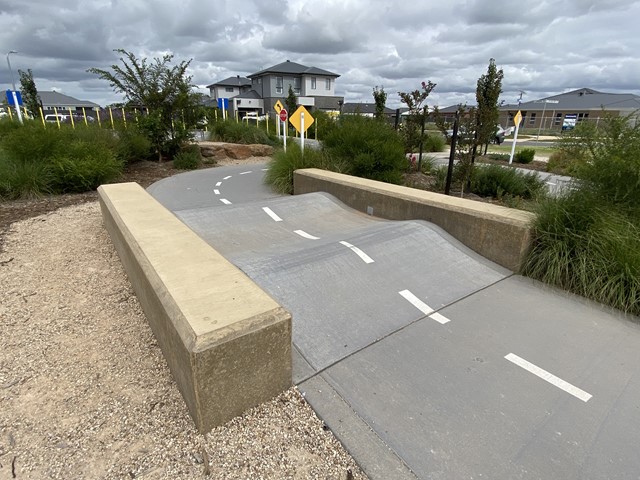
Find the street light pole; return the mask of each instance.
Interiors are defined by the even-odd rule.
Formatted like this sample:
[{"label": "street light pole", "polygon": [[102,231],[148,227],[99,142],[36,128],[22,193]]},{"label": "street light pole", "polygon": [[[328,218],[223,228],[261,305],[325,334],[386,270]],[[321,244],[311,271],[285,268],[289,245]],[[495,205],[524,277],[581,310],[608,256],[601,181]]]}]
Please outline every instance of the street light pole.
[{"label": "street light pole", "polygon": [[22,113],[20,107],[18,103],[18,98],[17,98],[15,81],[9,58],[10,54],[15,54],[19,52],[11,49],[6,55],[7,62],[11,77],[12,85],[12,95],[14,104],[17,114],[20,123],[23,123]]}]

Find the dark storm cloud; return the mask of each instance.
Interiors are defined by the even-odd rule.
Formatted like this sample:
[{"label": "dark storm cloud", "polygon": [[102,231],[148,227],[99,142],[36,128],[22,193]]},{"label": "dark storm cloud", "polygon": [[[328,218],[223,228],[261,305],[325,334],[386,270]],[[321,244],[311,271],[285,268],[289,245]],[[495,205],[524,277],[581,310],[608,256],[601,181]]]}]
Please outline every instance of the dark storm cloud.
[{"label": "dark storm cloud", "polygon": [[[477,78],[486,71],[489,58],[495,58],[499,67],[504,69],[503,98],[512,103],[523,89],[529,100],[579,87],[639,93],[640,63],[635,57],[640,48],[640,37],[636,34],[640,2],[628,0],[582,0],[523,2],[517,3],[500,0],[454,0],[447,2],[394,2],[387,0],[324,0],[320,2],[297,0],[217,0],[149,1],[135,0],[0,0],[0,53],[18,50],[10,59],[14,70],[32,68],[39,89],[57,88],[70,95],[103,103],[119,100],[106,83],[85,71],[91,67],[107,68],[119,60],[114,48],[123,48],[139,56],[154,57],[173,52],[176,61],[193,59],[190,70],[194,83],[203,86],[232,75],[246,75],[288,59],[339,73],[336,93],[346,95],[346,101],[372,101],[371,87],[382,84],[389,95],[388,104],[398,104],[397,91],[414,90],[425,79],[438,83],[429,103],[449,104],[473,100]],[[3,88],[11,82],[7,69],[0,67],[0,83]]]}]

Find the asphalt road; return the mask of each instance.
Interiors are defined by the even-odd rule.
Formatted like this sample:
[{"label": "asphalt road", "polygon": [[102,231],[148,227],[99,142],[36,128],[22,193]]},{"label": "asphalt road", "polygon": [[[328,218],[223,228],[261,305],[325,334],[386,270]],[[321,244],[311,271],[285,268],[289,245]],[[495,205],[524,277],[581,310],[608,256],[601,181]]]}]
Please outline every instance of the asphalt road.
[{"label": "asphalt road", "polygon": [[330,196],[320,193],[289,197],[275,196],[262,182],[264,164],[195,171],[158,182],[148,190],[196,232],[267,291],[293,314],[294,378],[306,398],[371,478],[468,479],[640,479],[640,367],[637,360],[640,344],[640,325],[618,313],[520,277],[474,254],[437,227],[421,221],[393,222],[374,218],[349,209]]}]

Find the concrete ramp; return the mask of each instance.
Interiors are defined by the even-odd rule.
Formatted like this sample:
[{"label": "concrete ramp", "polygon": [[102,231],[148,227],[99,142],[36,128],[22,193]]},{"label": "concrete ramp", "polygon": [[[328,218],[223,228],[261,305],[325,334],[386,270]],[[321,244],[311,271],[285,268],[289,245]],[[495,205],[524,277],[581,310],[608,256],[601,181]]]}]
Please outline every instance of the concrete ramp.
[{"label": "concrete ramp", "polygon": [[306,361],[294,363],[294,380],[300,381],[408,325],[506,277],[510,272],[476,254],[438,227],[423,221],[384,221],[356,212],[326,193],[313,193],[299,196],[272,199],[221,208],[215,207],[179,211],[175,214],[200,236],[244,272],[293,314],[293,342]]}]

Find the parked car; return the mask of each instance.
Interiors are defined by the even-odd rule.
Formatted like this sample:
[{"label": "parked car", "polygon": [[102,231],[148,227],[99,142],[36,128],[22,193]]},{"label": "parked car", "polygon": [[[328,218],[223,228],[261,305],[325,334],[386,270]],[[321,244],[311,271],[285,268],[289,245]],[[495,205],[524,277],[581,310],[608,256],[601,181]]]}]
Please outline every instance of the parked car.
[{"label": "parked car", "polygon": [[[497,125],[495,135],[491,142],[499,145],[504,142],[506,136],[510,136],[513,132],[513,128],[503,129],[501,125]],[[471,139],[474,133],[475,132],[469,132],[468,136],[461,128],[458,132],[458,138],[467,138]],[[447,140],[453,136],[453,128],[446,131]]]},{"label": "parked car", "polygon": [[61,123],[67,122],[69,121],[69,117],[68,115],[58,114],[48,114],[44,116],[45,123],[46,122],[53,123],[57,123],[58,121]]}]

